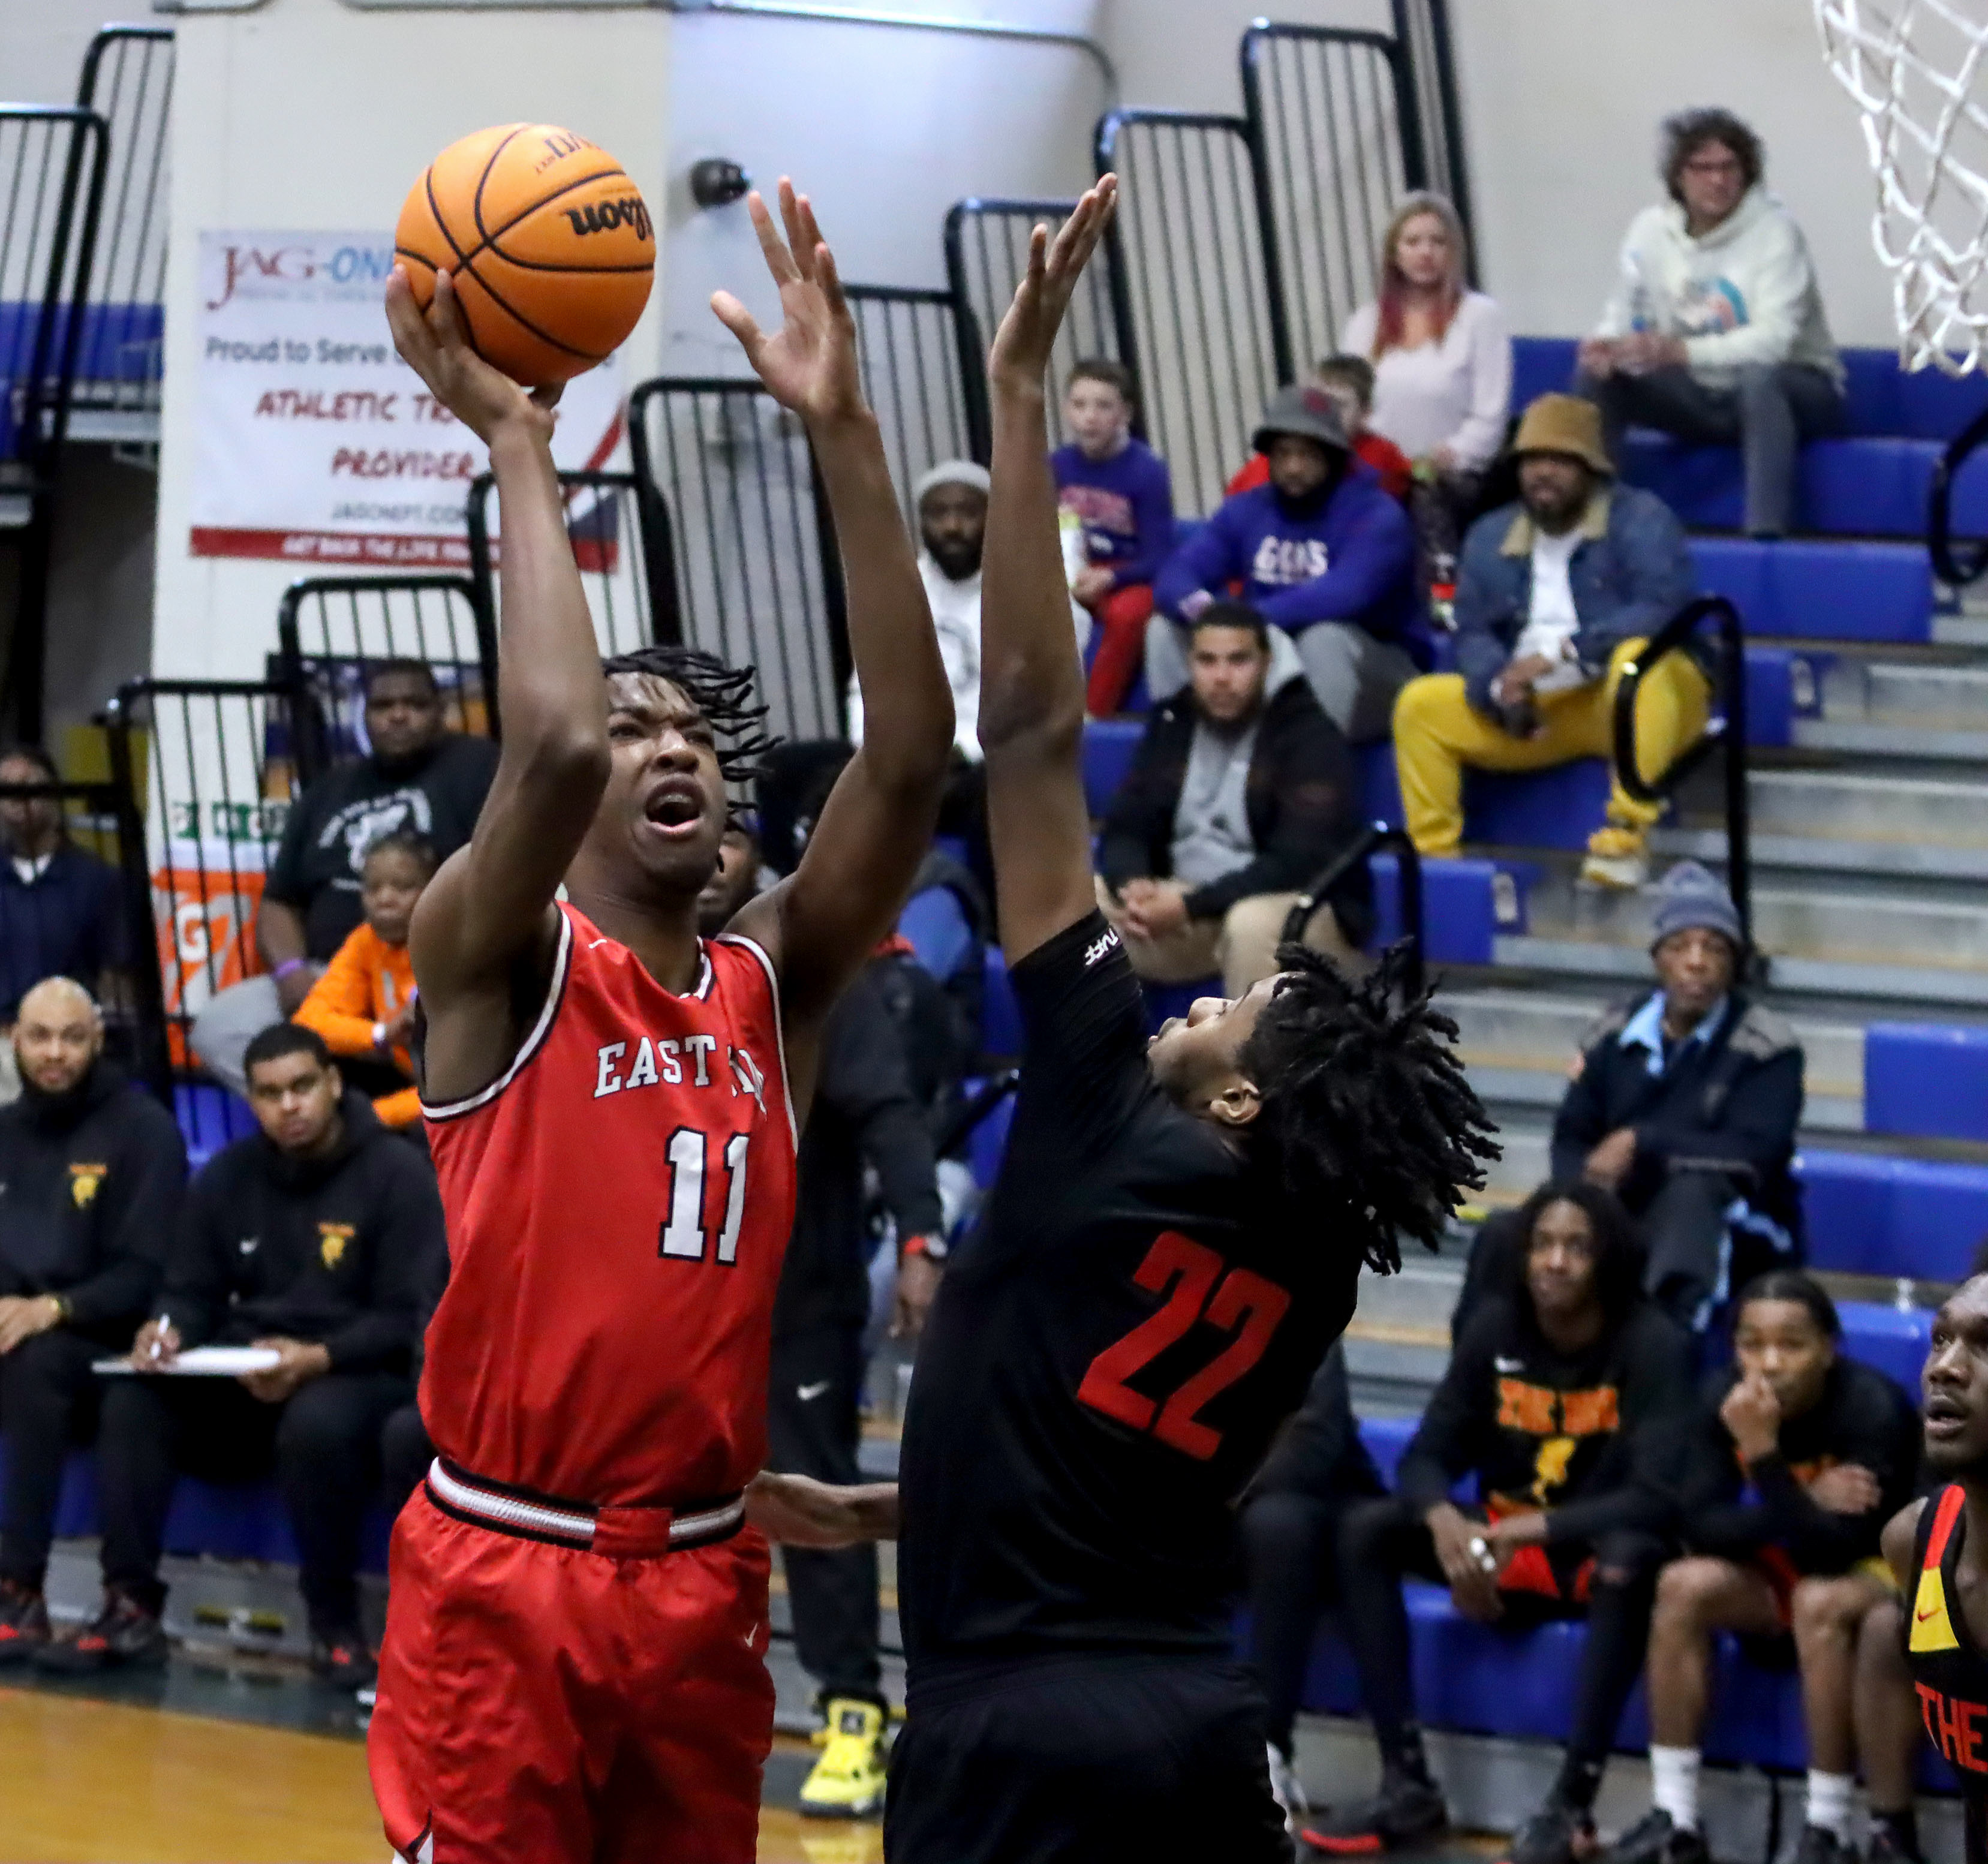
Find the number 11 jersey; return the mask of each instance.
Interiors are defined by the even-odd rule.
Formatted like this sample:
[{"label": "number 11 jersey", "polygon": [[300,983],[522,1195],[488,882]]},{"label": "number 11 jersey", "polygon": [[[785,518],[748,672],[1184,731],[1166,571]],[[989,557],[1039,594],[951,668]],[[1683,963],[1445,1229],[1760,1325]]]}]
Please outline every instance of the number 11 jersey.
[{"label": "number 11 jersey", "polygon": [[681,996],[659,985],[631,951],[563,903],[553,978],[543,1010],[509,1069],[476,1096],[424,1108],[448,1224],[451,1280],[428,1333],[420,1409],[438,1452],[474,1477],[593,1506],[693,1503],[732,1496],[762,1467],[772,1309],[795,1205],[795,1142],[773,966],[756,943],[729,935],[703,944],[698,983]]},{"label": "number 11 jersey", "polygon": [[1359,1262],[1346,1240],[1259,1203],[1242,1159],[1210,1124],[1179,1110],[1155,1082],[1147,1057],[1141,993],[1115,933],[1094,914],[1030,954],[1012,973],[1026,1032],[1021,1083],[1002,1170],[973,1233],[953,1254],[920,1346],[902,1443],[899,1598],[913,1690],[935,1665],[1086,1649],[1221,1650],[1230,1646],[1233,1504],[1351,1313]]}]

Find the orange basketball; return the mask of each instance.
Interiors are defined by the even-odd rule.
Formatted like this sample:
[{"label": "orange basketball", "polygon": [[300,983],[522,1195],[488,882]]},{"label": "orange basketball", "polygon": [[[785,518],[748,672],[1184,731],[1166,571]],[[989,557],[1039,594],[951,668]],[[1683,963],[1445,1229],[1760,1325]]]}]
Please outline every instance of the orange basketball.
[{"label": "orange basketball", "polygon": [[563,381],[600,363],[628,337],[644,306],[652,285],[655,245],[651,218],[637,188],[612,157],[574,133],[549,125],[512,124],[486,129],[462,139],[438,154],[407,197],[395,232],[396,252],[424,308],[431,299],[436,272],[448,271],[474,347],[489,362],[527,387]]}]

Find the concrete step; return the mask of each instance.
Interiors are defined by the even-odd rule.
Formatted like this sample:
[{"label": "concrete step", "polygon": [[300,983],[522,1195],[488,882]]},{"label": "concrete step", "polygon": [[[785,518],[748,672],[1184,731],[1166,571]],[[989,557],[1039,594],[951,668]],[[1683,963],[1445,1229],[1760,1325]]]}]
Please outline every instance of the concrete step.
[{"label": "concrete step", "polygon": [[1934,729],[1988,731],[1988,666],[1921,657],[1895,658],[1845,655],[1835,658],[1824,672],[1821,695],[1824,718],[1843,722],[1856,719]]},{"label": "concrete step", "polygon": [[[1817,873],[1896,876],[1906,878],[1978,883],[1988,880],[1988,847],[1968,847],[1936,842],[1874,840],[1752,832],[1749,838],[1756,875],[1778,868],[1790,874]],[[1654,853],[1668,858],[1693,858],[1723,871],[1729,849],[1724,826],[1699,822],[1694,825],[1653,830],[1650,843]]]},{"label": "concrete step", "polygon": [[1769,768],[1752,772],[1748,790],[1752,829],[1760,835],[1814,836],[1835,841],[1868,841],[1913,846],[1988,849],[1988,783],[1927,776],[1883,775],[1861,771]]}]

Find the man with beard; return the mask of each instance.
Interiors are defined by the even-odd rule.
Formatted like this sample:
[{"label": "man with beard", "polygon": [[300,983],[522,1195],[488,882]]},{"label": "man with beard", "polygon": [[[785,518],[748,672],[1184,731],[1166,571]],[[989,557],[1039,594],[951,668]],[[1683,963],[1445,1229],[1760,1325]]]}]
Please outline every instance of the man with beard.
[{"label": "man with beard", "polygon": [[[1259,426],[1253,445],[1269,459],[1269,482],[1228,499],[1164,566],[1155,584],[1155,604],[1178,624],[1147,629],[1147,683],[1156,701],[1172,695],[1188,682],[1188,625],[1238,582],[1241,600],[1272,626],[1273,648],[1293,649],[1320,705],[1347,739],[1357,744],[1385,736],[1396,694],[1432,659],[1426,619],[1415,584],[1415,543],[1409,519],[1371,469],[1354,460],[1336,402],[1320,388],[1280,389]],[[1281,680],[1283,667],[1273,661],[1272,681]]]},{"label": "man with beard", "polygon": [[170,1114],[102,1058],[103,1026],[95,1003],[79,983],[55,976],[36,984],[22,1000],[12,1040],[22,1082],[22,1098],[0,1111],[0,1439],[5,1443],[6,1480],[0,1519],[0,1666],[25,1659],[49,1639],[42,1588],[65,1454],[95,1412],[100,1389],[91,1362],[128,1346],[153,1297],[186,1174],[183,1142]]}]

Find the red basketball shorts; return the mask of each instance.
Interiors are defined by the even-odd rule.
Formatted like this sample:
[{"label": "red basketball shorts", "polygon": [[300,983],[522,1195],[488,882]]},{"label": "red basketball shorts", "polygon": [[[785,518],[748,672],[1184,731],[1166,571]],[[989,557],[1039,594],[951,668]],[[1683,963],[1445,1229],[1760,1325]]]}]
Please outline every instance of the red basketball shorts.
[{"label": "red basketball shorts", "polygon": [[755,1857],[762,1768],[771,1745],[774,1692],[765,1666],[769,1553],[749,1527],[718,1543],[638,1558],[621,1558],[516,1537],[445,1514],[422,1490],[404,1509],[392,1536],[387,1631],[368,1745],[370,1778],[390,1844],[413,1864],[682,1859],[685,1864],[751,1864]]}]

